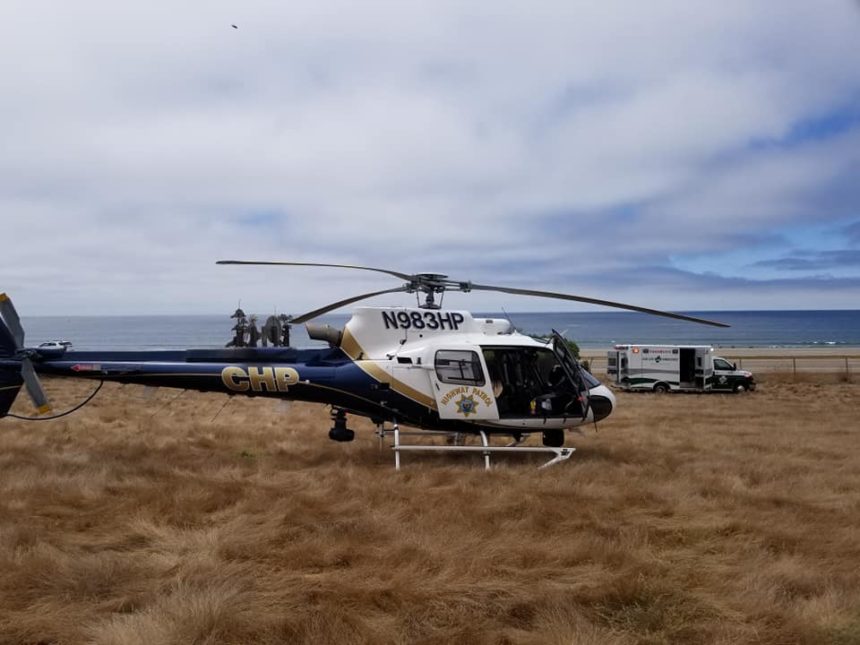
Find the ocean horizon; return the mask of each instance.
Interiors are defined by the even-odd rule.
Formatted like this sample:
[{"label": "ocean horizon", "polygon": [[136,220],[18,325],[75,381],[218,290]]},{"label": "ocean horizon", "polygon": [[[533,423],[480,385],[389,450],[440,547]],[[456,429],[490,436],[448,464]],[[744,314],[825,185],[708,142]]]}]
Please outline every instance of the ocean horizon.
[{"label": "ocean horizon", "polygon": [[[621,343],[707,344],[717,347],[783,347],[860,346],[860,310],[777,310],[773,311],[699,311],[683,313],[727,323],[732,326],[725,329],[632,312],[545,312],[513,313],[487,312],[473,313],[475,317],[509,318],[522,333],[541,335],[556,329],[586,349],[604,348]],[[234,322],[228,315],[31,316],[22,318],[29,346],[52,340],[68,340],[79,350],[103,350],[208,348],[223,347],[229,340]],[[292,345],[301,348],[324,346],[322,342],[309,340],[303,324],[292,328]],[[316,321],[342,327],[350,317],[349,313],[321,315]],[[259,315],[260,322],[265,320],[266,315]]]}]

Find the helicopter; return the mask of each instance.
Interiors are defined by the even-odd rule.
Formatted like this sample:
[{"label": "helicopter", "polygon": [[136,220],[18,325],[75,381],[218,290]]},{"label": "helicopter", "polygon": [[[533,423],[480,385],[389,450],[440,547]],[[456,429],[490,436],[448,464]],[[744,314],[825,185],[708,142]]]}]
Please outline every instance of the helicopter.
[{"label": "helicopter", "polygon": [[[332,424],[328,438],[338,442],[351,442],[356,434],[348,427],[347,414],[366,417],[376,424],[380,441],[392,433],[398,470],[401,450],[474,450],[483,453],[487,469],[492,451],[546,451],[556,455],[547,465],[569,458],[574,448],[565,447],[565,432],[606,419],[617,405],[614,394],[583,367],[558,331],[543,340],[519,333],[508,319],[477,317],[467,311],[443,309],[442,299],[447,291],[489,291],[588,303],[720,327],[727,324],[686,315],[578,295],[458,281],[437,273],[408,273],[357,265],[277,261],[218,260],[219,265],[323,267],[376,272],[399,278],[400,286],[352,296],[291,318],[289,324],[305,324],[309,338],[327,343],[325,348],[247,347],[161,351],[74,351],[67,347],[29,348],[24,345],[25,333],[12,301],[6,294],[0,294],[0,417],[6,416],[23,384],[40,415],[52,410],[37,374],[242,395],[305,401],[330,405]],[[416,306],[358,307],[342,329],[311,321],[324,314],[368,298],[391,293],[416,294]],[[402,444],[401,436],[445,434],[453,445],[437,446]],[[531,433],[541,434],[542,447],[520,446]],[[480,436],[482,446],[465,446],[464,437]],[[489,439],[498,435],[510,441],[506,446],[492,446]],[[400,425],[412,427],[415,431],[402,431]]]}]

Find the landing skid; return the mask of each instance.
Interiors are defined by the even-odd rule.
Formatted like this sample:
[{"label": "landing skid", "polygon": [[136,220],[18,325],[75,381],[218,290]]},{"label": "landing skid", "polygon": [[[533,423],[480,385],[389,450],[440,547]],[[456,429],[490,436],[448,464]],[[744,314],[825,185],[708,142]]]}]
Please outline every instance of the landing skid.
[{"label": "landing skid", "polygon": [[[395,469],[399,471],[401,467],[401,452],[445,452],[478,453],[483,454],[485,470],[491,470],[491,454],[496,453],[541,453],[556,455],[551,459],[538,468],[543,469],[569,459],[576,449],[572,447],[550,447],[520,446],[525,436],[505,446],[490,446],[488,435],[482,430],[479,434],[482,442],[482,446],[473,446],[463,445],[464,433],[440,431],[401,431],[398,423],[394,423],[391,429],[386,429],[384,424],[377,425],[377,434],[380,449],[384,446],[386,436],[393,436],[394,442],[391,446],[395,457]],[[451,442],[447,445],[432,445],[413,443],[402,443],[401,438],[405,436],[427,437],[434,436],[446,436]]]}]

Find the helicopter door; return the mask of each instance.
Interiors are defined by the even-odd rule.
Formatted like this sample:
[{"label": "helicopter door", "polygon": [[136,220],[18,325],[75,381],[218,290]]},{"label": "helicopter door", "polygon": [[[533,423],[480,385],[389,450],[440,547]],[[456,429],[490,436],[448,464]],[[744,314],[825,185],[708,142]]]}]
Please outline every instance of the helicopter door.
[{"label": "helicopter door", "polygon": [[574,384],[578,399],[581,405],[582,418],[585,419],[588,413],[589,407],[589,391],[588,384],[582,373],[583,369],[578,361],[571,352],[565,340],[557,331],[553,329],[552,334],[553,341],[552,346],[553,351],[562,367],[570,383]]},{"label": "helicopter door", "polygon": [[433,372],[431,374],[432,387],[437,403],[440,419],[474,420],[479,419],[498,419],[498,411],[481,357],[477,352],[469,350],[438,350],[435,355]]}]

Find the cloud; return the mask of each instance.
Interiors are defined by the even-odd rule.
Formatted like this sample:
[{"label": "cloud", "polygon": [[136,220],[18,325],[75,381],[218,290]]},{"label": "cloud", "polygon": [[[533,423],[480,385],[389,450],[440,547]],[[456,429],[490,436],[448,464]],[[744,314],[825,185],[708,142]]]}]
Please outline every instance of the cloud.
[{"label": "cloud", "polygon": [[[650,268],[671,271],[674,256],[707,258],[732,248],[750,248],[763,263],[774,256],[762,241],[786,235],[811,219],[843,228],[856,241],[860,132],[854,109],[860,96],[860,13],[850,3],[819,7],[797,1],[761,6],[740,1],[693,7],[679,0],[641,5],[552,1],[488,7],[459,2],[190,2],[181,6],[121,5],[95,0],[65,6],[13,1],[7,6],[2,53],[0,115],[5,125],[0,167],[0,284],[30,313],[211,312],[231,308],[240,296],[250,307],[307,310],[357,291],[388,287],[379,276],[327,271],[224,268],[212,264],[223,257],[357,263],[414,271],[435,270],[478,281],[587,293],[610,298],[642,298],[646,275],[668,307],[708,301],[704,272],[668,279]],[[454,301],[477,308],[555,308],[556,304],[480,294]],[[728,308],[745,308],[762,302],[752,284],[730,282],[719,285]],[[773,302],[791,303],[806,284],[770,282]],[[838,305],[851,284],[835,281],[827,302]]]},{"label": "cloud", "polygon": [[856,221],[844,227],[842,231],[846,238],[852,243],[856,244],[860,244],[860,221]]},{"label": "cloud", "polygon": [[817,271],[829,269],[860,267],[860,250],[830,250],[826,251],[811,251],[801,252],[793,256],[770,260],[763,260],[755,263],[756,266],[767,267],[790,271]]}]

